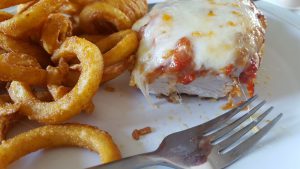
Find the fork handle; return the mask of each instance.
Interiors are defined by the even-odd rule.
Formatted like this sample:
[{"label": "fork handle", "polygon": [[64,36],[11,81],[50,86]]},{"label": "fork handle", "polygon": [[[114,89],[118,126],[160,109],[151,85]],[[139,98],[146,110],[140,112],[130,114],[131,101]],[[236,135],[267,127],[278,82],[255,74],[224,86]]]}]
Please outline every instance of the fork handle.
[{"label": "fork handle", "polygon": [[121,160],[106,164],[92,167],[87,169],[137,169],[155,165],[157,165],[161,164],[165,162],[162,158],[158,157],[151,153],[145,153],[147,154],[143,154],[125,158]]}]

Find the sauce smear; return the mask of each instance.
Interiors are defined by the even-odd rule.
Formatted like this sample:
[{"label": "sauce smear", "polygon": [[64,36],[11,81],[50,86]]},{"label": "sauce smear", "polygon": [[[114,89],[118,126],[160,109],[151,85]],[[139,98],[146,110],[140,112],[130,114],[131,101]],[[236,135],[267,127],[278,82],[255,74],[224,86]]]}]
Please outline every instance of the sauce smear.
[{"label": "sauce smear", "polygon": [[183,37],[178,41],[174,50],[172,50],[171,56],[168,56],[166,61],[164,65],[159,67],[152,72],[147,75],[147,79],[149,83],[151,83],[161,75],[165,73],[172,74],[176,75],[178,84],[179,83],[185,84],[188,84],[195,80],[197,74],[195,70],[194,72],[194,65],[193,58],[194,54],[191,42],[190,41],[187,37]]}]

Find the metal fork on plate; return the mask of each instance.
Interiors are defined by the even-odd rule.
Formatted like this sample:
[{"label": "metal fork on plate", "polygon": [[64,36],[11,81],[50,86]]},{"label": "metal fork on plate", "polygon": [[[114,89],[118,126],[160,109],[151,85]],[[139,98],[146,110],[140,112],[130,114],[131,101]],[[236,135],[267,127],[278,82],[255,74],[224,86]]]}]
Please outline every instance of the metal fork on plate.
[{"label": "metal fork on plate", "polygon": [[162,142],[157,150],[153,152],[130,157],[114,162],[90,168],[88,169],[136,169],[156,165],[161,165],[179,169],[190,168],[202,168],[221,169],[228,166],[237,160],[265,135],[278,121],[283,116],[280,114],[257,132],[242,142],[230,149],[232,146],[260,122],[272,111],[273,107],[268,109],[249,124],[228,137],[223,137],[231,132],[241,124],[255,114],[267,101],[264,101],[260,103],[248,112],[231,123],[227,125],[225,125],[231,118],[240,112],[258,97],[254,96],[239,106],[216,118],[201,125],[179,132],[167,136]]}]

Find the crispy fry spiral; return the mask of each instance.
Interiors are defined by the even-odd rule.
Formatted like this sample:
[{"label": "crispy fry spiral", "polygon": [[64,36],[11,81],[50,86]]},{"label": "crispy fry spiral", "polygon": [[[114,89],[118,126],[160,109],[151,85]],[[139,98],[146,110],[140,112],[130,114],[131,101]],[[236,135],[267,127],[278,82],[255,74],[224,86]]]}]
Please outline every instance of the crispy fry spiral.
[{"label": "crispy fry spiral", "polygon": [[65,0],[40,0],[32,6],[30,7],[25,11],[13,17],[12,18],[2,22],[0,22],[0,32],[2,32],[10,36],[15,37],[20,37],[29,31],[41,26],[46,19],[47,19],[48,15],[54,12],[61,6],[64,4]]},{"label": "crispy fry spiral", "polygon": [[145,0],[101,0],[88,5],[84,8],[80,14],[80,26],[86,33],[95,34],[100,32],[101,33],[113,32],[127,29],[131,28],[132,24],[138,19],[142,17],[147,11],[147,4]]},{"label": "crispy fry spiral", "polygon": [[[100,85],[116,78],[134,65],[134,56],[139,44],[137,33],[130,29],[135,21],[145,15],[148,9],[146,0],[0,0],[0,10],[17,5],[17,14],[0,11],[0,112],[0,142],[4,139],[9,128],[15,123],[26,117],[44,124],[55,124],[64,122],[81,112],[92,113],[95,108],[92,100]],[[0,158],[0,168],[11,163],[6,159]],[[23,156],[24,154],[12,154],[10,161],[14,161],[16,157]],[[117,159],[119,155],[115,150],[114,158],[108,157],[106,161]],[[9,142],[8,146],[14,145],[18,138]],[[0,145],[0,154],[7,150]],[[80,131],[81,127],[71,126],[76,131]],[[51,132],[46,127],[40,130]],[[59,136],[56,132],[52,135]],[[42,137],[37,137],[42,140]]]},{"label": "crispy fry spiral", "polygon": [[49,54],[53,54],[55,50],[59,48],[60,45],[64,42],[66,38],[72,36],[72,23],[68,17],[60,13],[55,13],[57,14],[50,14],[48,17],[47,21],[46,21],[42,30],[42,34],[41,39],[44,48]]},{"label": "crispy fry spiral", "polygon": [[113,141],[111,136],[106,132],[93,127],[87,125],[71,124],[66,124],[62,125],[55,125],[45,126],[26,132],[4,142],[0,147],[0,168],[6,168],[9,164],[22,157],[32,152],[36,151],[40,149],[49,148],[54,148],[64,146],[74,146],[86,148],[93,151],[97,152],[101,158],[101,163],[107,163],[121,158],[120,152],[117,147]]},{"label": "crispy fry spiral", "polygon": [[20,4],[26,3],[30,1],[33,1],[31,0],[0,0],[0,9],[2,9],[6,8]]},{"label": "crispy fry spiral", "polygon": [[103,59],[101,54],[99,50],[96,46],[89,42],[85,40],[75,37],[71,37],[66,40],[62,45],[55,53],[52,58],[54,62],[62,58],[66,60],[70,60],[76,56],[80,60],[82,67],[82,71],[80,75],[79,79],[77,83],[70,92],[65,95],[57,101],[51,102],[42,102],[38,100],[33,96],[32,92],[27,84],[15,81],[11,83],[9,90],[9,94],[16,103],[21,103],[21,113],[23,113],[31,119],[33,119],[43,123],[59,123],[69,119],[75,115],[80,113],[84,106],[87,105],[94,95],[97,90],[101,80],[103,72]]},{"label": "crispy fry spiral", "polygon": [[2,11],[0,11],[0,22],[7,20],[13,17],[13,15],[9,13]]},{"label": "crispy fry spiral", "polygon": [[39,65],[35,58],[29,55],[17,53],[6,53],[1,55],[0,56],[0,80],[3,81],[13,81],[15,80],[24,82],[29,84],[36,85],[41,85],[45,83],[47,78],[47,72],[39,67],[35,66],[32,66],[32,64]]}]

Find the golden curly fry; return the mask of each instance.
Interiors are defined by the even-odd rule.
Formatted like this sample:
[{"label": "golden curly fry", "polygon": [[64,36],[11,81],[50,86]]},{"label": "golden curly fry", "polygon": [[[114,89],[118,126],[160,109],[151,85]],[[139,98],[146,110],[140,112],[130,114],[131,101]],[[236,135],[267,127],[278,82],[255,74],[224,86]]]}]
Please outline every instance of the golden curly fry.
[{"label": "golden curly fry", "polygon": [[[68,0],[69,1],[67,1],[61,6],[60,7],[56,12],[62,13],[66,14],[71,15],[79,14],[82,8],[79,4],[75,2],[75,3]],[[17,6],[17,14],[19,14],[25,11],[30,7],[35,4],[38,0],[33,0],[31,1],[30,1],[26,3],[21,4]]]},{"label": "golden curly fry", "polygon": [[61,85],[63,81],[63,80],[68,73],[69,71],[69,66],[67,62],[63,59],[60,59],[57,67],[48,66],[47,69],[48,74],[47,77],[47,84],[50,85]]},{"label": "golden curly fry", "polygon": [[6,53],[6,51],[0,48],[0,54],[2,54]]},{"label": "golden curly fry", "polygon": [[103,73],[103,77],[101,83],[105,83],[112,80],[116,78],[126,71],[127,70],[129,70],[134,64],[134,58],[133,56],[129,58],[129,59],[119,63],[106,67],[105,68]]},{"label": "golden curly fry", "polygon": [[52,96],[55,101],[59,100],[61,98],[69,92],[71,91],[71,89],[67,87],[55,85],[48,85],[48,87],[47,85],[48,89]]},{"label": "golden curly fry", "polygon": [[[138,42],[137,33],[131,30],[124,30],[126,31],[121,31],[113,34],[104,38],[100,37],[101,39],[96,44],[102,52],[107,52],[103,56],[105,65],[103,77],[101,83],[104,83],[113,79],[120,75],[129,68],[133,65],[133,58],[129,58],[135,53],[138,47]],[[72,87],[76,84],[80,74],[80,72],[76,70],[70,70],[68,74],[63,79],[63,85],[70,87]],[[87,36],[85,37],[91,38],[91,36]]]},{"label": "golden curly fry", "polygon": [[34,91],[34,93],[35,97],[36,97],[40,100],[42,101],[49,102],[53,101],[53,98],[49,91]]},{"label": "golden curly fry", "polygon": [[105,66],[110,66],[124,60],[129,57],[135,53],[139,45],[138,36],[136,32],[131,30],[126,30],[128,31],[123,31],[113,34],[106,38],[96,43],[96,45],[101,49],[99,50],[107,52],[103,55],[104,61]]},{"label": "golden curly fry", "polygon": [[0,33],[0,48],[8,52],[22,53],[25,54],[35,57],[42,67],[44,68],[48,65],[50,64],[50,56],[40,47],[28,42],[22,40],[18,40],[3,34],[4,33]]},{"label": "golden curly fry", "polygon": [[16,14],[19,14],[25,11],[30,7],[36,3],[38,1],[36,0],[31,0],[33,1],[28,1],[30,2],[23,3],[19,5],[17,5],[17,9]]},{"label": "golden curly fry", "polygon": [[31,0],[0,0],[0,9],[2,9],[6,8],[20,4],[30,2],[28,1],[33,1]]},{"label": "golden curly fry", "polygon": [[95,106],[93,102],[91,100],[86,106],[85,104],[83,111],[82,109],[83,113],[88,114],[92,114],[94,111],[95,110]]},{"label": "golden curly fry", "polygon": [[[93,43],[95,43],[101,40],[102,39],[106,38],[108,36],[106,35],[94,35],[85,34],[81,35],[78,37],[83,38]],[[101,52],[103,52],[102,50]]]},{"label": "golden curly fry", "polygon": [[[127,70],[133,69],[132,68],[134,64],[134,56],[132,56],[122,62],[109,66],[105,67],[103,72],[103,76],[101,82],[101,84],[105,83],[116,78]],[[63,80],[63,84],[64,86],[73,87],[77,82],[80,75],[80,72],[75,70],[70,70],[67,75]]]},{"label": "golden curly fry", "polygon": [[32,64],[39,65],[35,58],[31,56],[25,54],[15,53],[7,53],[0,55],[0,80],[3,81],[11,81],[15,80],[28,83],[29,84],[37,85],[41,85],[45,84],[47,77],[47,72],[44,70],[36,66],[32,66]]},{"label": "golden curly fry", "polygon": [[[125,30],[113,34],[105,38],[101,37],[96,37],[100,39],[99,41],[95,43],[99,48],[103,52],[107,52],[103,55],[104,61],[104,65],[105,65],[103,77],[101,83],[104,83],[113,79],[119,76],[131,66],[134,59],[128,58],[134,54],[138,47],[138,41],[137,32],[130,30]],[[69,73],[65,77],[62,84],[69,87],[73,87],[76,83],[80,74],[79,71],[73,69],[69,71]],[[86,35],[83,37],[92,38]]]},{"label": "golden curly fry", "polygon": [[6,168],[10,164],[16,160],[28,154],[36,151],[40,149],[48,148],[52,148],[64,146],[74,146],[86,148],[93,151],[97,152],[99,155],[102,163],[106,163],[111,162],[117,160],[121,158],[120,152],[109,134],[96,128],[87,125],[71,124],[67,124],[63,125],[54,125],[46,126],[38,128],[32,130],[21,134],[13,138],[3,142],[0,146],[0,168]]},{"label": "golden curly fry", "polygon": [[13,127],[15,123],[19,122],[22,118],[22,116],[20,114],[16,113],[12,114],[11,114],[4,116],[0,116],[0,143],[4,140],[6,139],[7,132]]},{"label": "golden curly fry", "polygon": [[73,3],[74,3],[78,4],[82,6],[85,6],[94,2],[98,0],[69,0]]},{"label": "golden curly fry", "polygon": [[[63,86],[55,85],[47,85],[48,89],[52,96],[55,101],[59,100],[61,98],[67,94],[67,93],[71,91],[71,89],[67,87]],[[84,106],[82,112],[87,114],[91,114],[94,111],[95,107],[92,101],[88,102],[88,104]]]},{"label": "golden curly fry", "polygon": [[87,33],[93,34],[100,33],[114,32],[127,29],[130,29],[134,22],[146,14],[148,10],[148,6],[146,0],[101,0],[90,4],[84,7],[84,8],[80,14],[80,27]]},{"label": "golden curly fry", "polygon": [[30,88],[27,84],[15,81],[11,83],[8,91],[13,101],[17,103],[21,103],[21,113],[27,116],[31,119],[36,120],[43,123],[59,123],[67,120],[76,115],[80,113],[83,108],[87,105],[92,98],[96,92],[100,83],[102,77],[103,71],[103,59],[101,53],[97,47],[93,44],[83,39],[76,37],[72,37],[66,39],[66,40],[53,56],[53,61],[57,61],[61,58],[68,60],[72,59],[77,56],[82,66],[82,70],[79,79],[77,83],[72,90],[60,99],[56,101],[52,102],[43,102],[37,99],[33,94]]},{"label": "golden curly fry", "polygon": [[148,12],[148,4],[146,0],[101,0],[99,1],[107,3],[119,9],[128,16],[133,23],[139,19],[143,16]]},{"label": "golden curly fry", "polygon": [[51,14],[49,15],[47,20],[44,25],[42,32],[41,40],[44,48],[49,54],[53,54],[55,50],[59,48],[60,45],[64,42],[66,38],[72,36],[72,23],[69,18],[63,14],[59,13],[55,13],[57,14]]},{"label": "golden curly fry", "polygon": [[70,70],[66,76],[63,80],[63,83],[61,83],[65,86],[70,87],[74,87],[76,84],[78,80],[80,75],[80,71],[74,70]]},{"label": "golden curly fry", "polygon": [[0,22],[7,20],[13,17],[13,15],[9,13],[2,11],[0,11]]},{"label": "golden curly fry", "polygon": [[87,33],[93,34],[100,33],[115,32],[117,30],[122,30],[127,29],[131,27],[133,23],[131,21],[122,11],[117,8],[116,8],[109,4],[102,2],[95,2],[85,7],[80,14],[80,25],[81,29],[85,31]]},{"label": "golden curly fry", "polygon": [[[125,31],[120,31],[101,38],[99,38],[99,40],[95,42],[92,42],[96,44],[102,53],[106,53],[107,52],[114,47],[127,35],[133,32],[132,30],[123,30]],[[96,40],[96,38],[94,39],[91,38],[93,37],[87,37],[93,40]],[[91,34],[90,36],[92,36]]]},{"label": "golden curly fry", "polygon": [[0,117],[4,116],[8,116],[16,113],[19,109],[20,108],[20,104],[18,103],[14,104],[8,103],[1,103],[0,106]]},{"label": "golden curly fry", "polygon": [[37,60],[32,56],[26,54],[11,52],[7,53],[5,53],[0,55],[0,61],[5,63],[17,66],[32,67],[37,68],[41,68],[41,67]]},{"label": "golden curly fry", "polygon": [[[41,68],[39,64],[35,58],[31,56],[25,54],[13,53],[6,53],[1,55],[0,56],[0,73],[0,78],[1,80],[6,79],[14,78],[29,81],[33,78],[30,78],[32,77],[26,78],[27,74],[23,74],[23,78],[21,73],[28,73],[28,70],[39,69]],[[3,94],[0,97],[0,117],[4,116],[8,118],[3,118],[6,119],[10,119],[10,115],[17,113],[20,107],[20,103],[12,103],[12,102],[11,98],[7,95]],[[15,72],[19,70],[21,74],[16,76]],[[6,67],[2,65],[8,65],[10,69],[5,70]],[[22,72],[23,68],[27,70],[26,72]],[[35,74],[31,74],[31,76],[35,76]],[[35,72],[30,72],[33,73],[37,73]],[[36,75],[39,76],[39,74]],[[9,81],[11,80],[6,80]]]},{"label": "golden curly fry", "polygon": [[6,137],[6,135],[9,130],[14,124],[20,120],[21,120],[21,115],[16,112],[19,110],[20,105],[11,103],[11,99],[10,99],[9,95],[5,94],[1,94],[0,97],[0,136],[0,142],[4,140]]},{"label": "golden curly fry", "polygon": [[[79,14],[82,8],[80,5],[80,4],[75,3],[71,2],[69,0],[65,2],[56,12],[57,12],[70,15],[75,15]],[[35,4],[38,0],[32,0],[32,1],[22,4],[18,5],[17,8],[17,14],[19,14],[25,11],[30,7]]]},{"label": "golden curly fry", "polygon": [[64,5],[62,5],[58,11],[65,14],[71,15],[75,15],[79,14],[82,8],[82,6],[80,4],[74,3],[70,1],[66,1],[68,2],[64,3]]},{"label": "golden curly fry", "polygon": [[29,31],[35,28],[42,26],[43,22],[47,19],[48,15],[56,11],[62,5],[67,1],[65,0],[40,0],[32,6],[25,11],[17,15],[16,15],[10,19],[2,22],[0,22],[0,32],[2,32],[10,36],[15,37],[20,37]]}]

